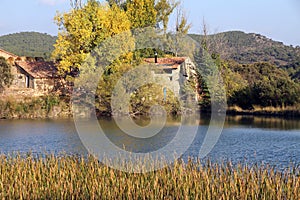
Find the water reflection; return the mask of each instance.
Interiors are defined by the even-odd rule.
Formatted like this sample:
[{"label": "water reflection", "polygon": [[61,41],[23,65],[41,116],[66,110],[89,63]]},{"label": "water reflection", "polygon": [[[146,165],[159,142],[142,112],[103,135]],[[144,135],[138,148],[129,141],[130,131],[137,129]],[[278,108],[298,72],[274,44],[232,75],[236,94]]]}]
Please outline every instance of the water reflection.
[{"label": "water reflection", "polygon": [[[159,150],[164,147],[168,145],[175,137],[179,131],[180,127],[190,131],[185,133],[190,138],[192,133],[191,127],[195,129],[199,124],[200,119],[199,116],[190,116],[185,118],[177,117],[169,117],[164,124],[163,128],[156,134],[152,136],[146,137],[134,137],[132,133],[125,132],[118,127],[114,119],[105,119],[99,120],[99,124],[105,133],[107,138],[117,146],[122,149],[126,149],[128,151],[136,153],[140,153],[153,152]],[[154,119],[154,122],[151,127],[148,127],[151,121],[150,117],[139,117],[132,120],[143,129],[143,132],[137,133],[135,134],[146,136],[143,134],[157,131],[155,126],[160,127],[159,118],[158,120]],[[130,127],[127,127],[126,130],[130,131]],[[135,131],[133,127],[132,129],[133,133]],[[123,120],[117,119],[121,122]]]},{"label": "water reflection", "polygon": [[[257,128],[277,130],[300,130],[300,118],[290,118],[274,117],[252,116],[244,115],[246,116],[226,116],[225,127],[241,126],[249,128]],[[184,124],[188,125],[197,126],[197,125],[201,126],[205,126],[210,124],[211,116],[207,114],[203,114],[200,116],[191,116],[185,120]],[[181,122],[181,116],[177,116],[173,117],[168,117],[166,126],[180,126]],[[134,118],[134,120],[138,125],[143,126],[147,126],[150,122],[150,117],[140,117],[138,118]]]},{"label": "water reflection", "polygon": [[243,125],[244,126],[259,128],[272,129],[283,130],[287,130],[300,129],[300,123],[299,119],[295,118],[283,118],[267,117],[247,116],[228,116],[226,119],[226,123],[227,127],[233,126],[234,125],[239,126]]}]

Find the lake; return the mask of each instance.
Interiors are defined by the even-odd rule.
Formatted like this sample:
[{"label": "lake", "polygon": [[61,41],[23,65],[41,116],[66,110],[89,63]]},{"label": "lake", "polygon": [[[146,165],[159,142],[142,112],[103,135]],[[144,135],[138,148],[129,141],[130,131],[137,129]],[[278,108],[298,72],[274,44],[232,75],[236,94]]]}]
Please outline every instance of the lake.
[{"label": "lake", "polygon": [[[217,143],[206,157],[214,161],[225,161],[230,160],[235,163],[240,162],[245,162],[250,164],[259,163],[263,163],[273,165],[280,168],[284,168],[292,164],[300,164],[300,121],[296,119],[270,118],[263,117],[241,116],[227,116],[223,130]],[[37,154],[51,153],[58,154],[64,151],[66,154],[85,155],[88,153],[86,149],[82,143],[78,134],[73,120],[0,120],[0,153],[9,154],[13,152],[19,152],[23,153],[30,152]],[[114,144],[119,147],[134,152],[141,153],[158,150],[166,145],[175,137],[177,132],[182,125],[179,117],[177,118],[168,118],[166,123],[162,130],[156,135],[150,138],[134,138],[123,133],[118,127],[113,119],[103,119],[99,120],[99,124],[103,129],[107,138]],[[198,119],[192,118],[184,125],[191,128],[197,127],[198,129],[194,139],[182,158],[186,159],[189,156],[194,157],[198,156],[208,128],[209,122],[209,117],[201,117]],[[141,126],[145,126],[149,123],[149,119],[136,119],[136,123]],[[191,134],[186,132],[187,137]]]}]

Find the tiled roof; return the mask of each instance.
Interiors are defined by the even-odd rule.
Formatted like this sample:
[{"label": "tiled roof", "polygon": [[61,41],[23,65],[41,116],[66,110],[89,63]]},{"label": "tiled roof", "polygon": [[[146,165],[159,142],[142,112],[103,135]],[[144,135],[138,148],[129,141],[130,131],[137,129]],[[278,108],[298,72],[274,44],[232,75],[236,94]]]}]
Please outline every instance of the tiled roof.
[{"label": "tiled roof", "polygon": [[181,64],[185,62],[186,58],[184,57],[173,57],[171,58],[158,58],[158,62],[156,64],[155,62],[155,58],[149,58],[145,59],[145,62],[150,64],[154,64],[164,69],[177,69]]},{"label": "tiled roof", "polygon": [[9,56],[16,58],[19,56],[13,54],[13,53],[8,52],[0,48],[0,52],[1,52],[8,55]]},{"label": "tiled roof", "polygon": [[16,65],[23,69],[25,71],[30,75],[35,78],[52,78],[56,77],[57,69],[55,66],[56,65],[52,62],[33,62],[19,61],[21,62],[16,62]]}]

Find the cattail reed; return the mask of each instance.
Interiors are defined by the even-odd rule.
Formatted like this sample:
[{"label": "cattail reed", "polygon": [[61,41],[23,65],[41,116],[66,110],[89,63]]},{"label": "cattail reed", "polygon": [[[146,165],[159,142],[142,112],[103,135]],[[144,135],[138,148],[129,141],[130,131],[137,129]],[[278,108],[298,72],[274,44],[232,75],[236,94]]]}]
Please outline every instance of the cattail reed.
[{"label": "cattail reed", "polygon": [[81,158],[74,156],[56,156],[52,155],[36,157],[29,155],[23,156],[18,155],[12,156],[0,155],[0,199],[206,199],[296,199],[300,199],[300,184],[299,167],[294,167],[284,171],[277,171],[273,167],[262,165],[253,165],[249,166],[242,164],[232,165],[230,162],[221,164],[209,162],[203,163],[196,161],[190,161],[186,163],[179,161],[166,168],[147,173],[127,173],[112,169],[100,163],[98,160],[91,156],[87,158]]}]

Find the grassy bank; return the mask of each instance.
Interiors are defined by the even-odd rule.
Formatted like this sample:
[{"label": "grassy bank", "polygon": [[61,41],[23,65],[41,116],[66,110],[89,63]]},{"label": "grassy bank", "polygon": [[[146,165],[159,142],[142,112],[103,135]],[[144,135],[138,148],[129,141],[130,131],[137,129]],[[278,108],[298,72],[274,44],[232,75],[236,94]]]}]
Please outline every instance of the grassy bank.
[{"label": "grassy bank", "polygon": [[25,97],[21,100],[16,100],[15,98],[11,97],[2,98],[0,101],[0,119],[24,119],[47,118],[63,118],[70,117],[70,110],[68,100],[63,99],[52,95],[47,96],[39,97]]},{"label": "grassy bank", "polygon": [[[20,100],[13,97],[1,97],[0,102],[0,119],[34,119],[39,118],[43,119],[48,118],[69,118],[73,115],[70,104],[70,97],[60,97],[53,95],[47,95],[49,96],[35,97],[25,97]],[[254,106],[252,110],[247,110],[243,109],[238,106],[229,106],[227,110],[227,114],[232,115],[243,115],[266,116],[291,117],[300,117],[300,104],[295,106],[279,107],[264,107]],[[96,113],[99,118],[106,116],[112,116],[112,113],[108,110],[102,110],[96,109]],[[180,112],[172,112],[170,108],[167,110],[167,114],[171,116],[180,116]],[[200,108],[200,112],[204,114],[207,113],[211,113],[210,108]],[[194,111],[190,111],[190,109],[186,109],[181,114],[190,114]],[[141,116],[146,115],[146,113],[142,112],[135,116]],[[194,110],[195,113],[199,111]],[[160,114],[159,111],[156,113]]]},{"label": "grassy bank", "polygon": [[204,165],[197,162],[192,162],[185,164],[178,162],[171,167],[161,170],[144,174],[130,174],[114,170],[102,165],[95,159],[91,157],[87,161],[76,157],[65,156],[61,157],[49,156],[45,158],[34,158],[30,156],[24,157],[9,157],[2,155],[0,158],[0,198],[3,199],[300,199],[300,185],[299,168],[295,168],[284,172],[277,172],[269,166],[255,166],[251,167],[239,165],[233,167],[230,163],[222,165],[208,162]]},{"label": "grassy bank", "polygon": [[266,116],[271,116],[290,117],[300,117],[300,105],[295,105],[297,106],[276,107],[266,107],[254,106],[254,108],[250,110],[246,110],[241,108],[237,106],[232,106],[228,107],[227,112],[227,114],[236,115],[247,115]]}]

